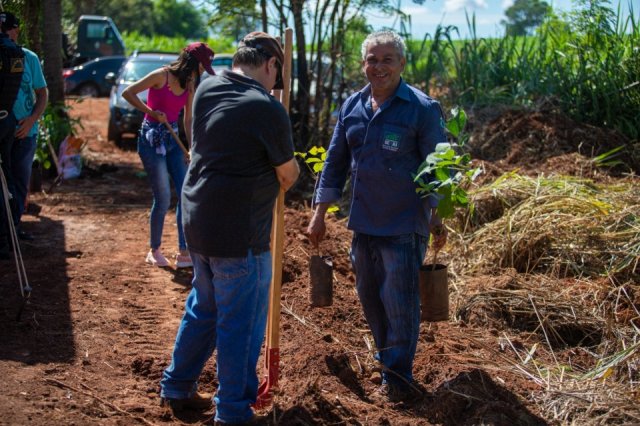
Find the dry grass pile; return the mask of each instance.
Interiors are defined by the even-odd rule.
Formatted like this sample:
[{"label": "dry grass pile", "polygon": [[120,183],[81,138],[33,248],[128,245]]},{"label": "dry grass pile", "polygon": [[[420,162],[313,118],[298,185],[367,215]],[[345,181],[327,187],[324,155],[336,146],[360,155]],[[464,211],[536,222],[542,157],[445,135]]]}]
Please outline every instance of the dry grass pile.
[{"label": "dry grass pile", "polygon": [[530,395],[545,417],[566,424],[628,424],[640,422],[640,239],[640,192],[634,180],[621,180],[614,184],[597,184],[590,180],[567,177],[527,177],[511,172],[472,192],[475,214],[460,221],[461,227],[452,236],[455,253],[464,253],[450,268],[455,279],[453,296],[457,319],[462,322],[495,330],[500,345],[488,349],[496,355],[489,362],[496,362],[496,368],[508,361],[513,370],[539,385],[541,390]]},{"label": "dry grass pile", "polygon": [[463,225],[464,231],[460,234],[461,250],[466,251],[465,256],[467,272],[486,273],[511,267],[522,273],[543,273],[560,277],[611,276],[619,282],[638,279],[638,264],[640,260],[640,193],[637,182],[625,182],[614,185],[600,185],[589,180],[564,177],[525,177],[512,172],[502,176],[491,184],[474,191],[472,199],[476,207],[475,215]]},{"label": "dry grass pile", "polygon": [[546,418],[559,421],[563,424],[627,424],[640,422],[640,389],[640,312],[631,292],[636,285],[608,286],[602,281],[569,280],[559,289],[559,282],[543,275],[527,275],[514,273],[506,286],[491,287],[491,279],[483,289],[467,290],[463,284],[456,286],[461,290],[453,296],[458,306],[456,316],[460,321],[504,331],[500,333],[498,348],[478,343],[496,355],[482,360],[484,364],[495,362],[495,368],[509,364],[514,372],[522,375],[539,385],[541,390],[530,395]]}]

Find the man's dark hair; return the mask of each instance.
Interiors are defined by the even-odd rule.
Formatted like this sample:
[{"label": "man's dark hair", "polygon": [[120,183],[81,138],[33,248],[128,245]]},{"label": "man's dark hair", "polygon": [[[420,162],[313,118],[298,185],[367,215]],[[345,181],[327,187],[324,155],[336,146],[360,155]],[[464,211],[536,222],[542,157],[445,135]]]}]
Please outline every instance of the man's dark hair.
[{"label": "man's dark hair", "polygon": [[[257,31],[248,34],[239,42],[237,51],[233,59],[233,65],[249,65],[254,67],[258,67],[272,57],[276,57],[276,65],[278,69],[278,73],[274,89],[284,89],[283,76],[284,52],[279,41],[267,33]],[[260,57],[264,58],[261,61]]]},{"label": "man's dark hair", "polygon": [[261,52],[256,49],[248,47],[240,47],[235,53],[233,57],[233,66],[240,65],[245,65],[250,66],[256,68],[262,66],[270,57],[265,55]]}]

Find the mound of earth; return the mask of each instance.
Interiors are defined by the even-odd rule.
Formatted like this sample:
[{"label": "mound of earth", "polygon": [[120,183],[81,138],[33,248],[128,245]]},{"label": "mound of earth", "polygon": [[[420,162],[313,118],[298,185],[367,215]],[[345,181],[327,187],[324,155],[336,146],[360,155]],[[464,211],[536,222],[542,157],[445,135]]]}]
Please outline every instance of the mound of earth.
[{"label": "mound of earth", "polygon": [[622,146],[626,147],[615,158],[627,163],[605,171],[609,173],[618,174],[632,170],[637,174],[640,172],[640,144],[632,144],[630,140],[619,132],[576,122],[560,112],[546,111],[506,110],[485,125],[476,126],[470,137],[468,145],[473,158],[492,164],[493,168],[504,170],[520,169],[524,172],[536,174],[540,172],[589,177],[603,173],[602,168],[598,168],[590,159]]}]

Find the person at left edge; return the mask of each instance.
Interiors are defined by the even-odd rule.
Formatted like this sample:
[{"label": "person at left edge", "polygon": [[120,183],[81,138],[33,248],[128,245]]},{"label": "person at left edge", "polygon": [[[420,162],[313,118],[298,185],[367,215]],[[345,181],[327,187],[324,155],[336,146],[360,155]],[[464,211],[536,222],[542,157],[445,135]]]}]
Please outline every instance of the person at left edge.
[{"label": "person at left edge", "polygon": [[[149,180],[153,194],[153,201],[150,217],[150,249],[144,261],[154,266],[163,267],[169,266],[169,262],[162,253],[161,246],[164,221],[171,199],[170,178],[174,184],[178,200],[176,208],[176,218],[178,233],[178,252],[175,256],[175,267],[180,268],[192,267],[192,262],[187,250],[183,229],[180,196],[188,161],[167,127],[167,123],[178,133],[177,121],[180,111],[184,108],[184,126],[189,146],[191,141],[192,99],[201,75],[206,70],[209,74],[215,75],[211,65],[214,53],[204,42],[194,42],[184,48],[177,60],[167,66],[154,70],[140,80],[126,88],[122,94],[123,98],[137,109],[145,113],[138,140],[138,152]],[[149,91],[146,105],[136,94],[148,89]]]},{"label": "person at left edge", "polygon": [[[24,55],[24,70],[18,94],[14,104],[12,112],[17,124],[12,142],[0,144],[0,156],[9,191],[13,197],[12,206],[12,219],[16,227],[18,238],[29,240],[34,237],[20,228],[20,221],[25,209],[29,180],[31,175],[36,146],[39,119],[44,112],[48,101],[48,90],[38,56],[33,52],[23,47]],[[0,27],[2,34],[0,38],[0,43],[16,45],[20,31],[20,21],[15,15],[9,12],[1,12],[0,17]]]}]

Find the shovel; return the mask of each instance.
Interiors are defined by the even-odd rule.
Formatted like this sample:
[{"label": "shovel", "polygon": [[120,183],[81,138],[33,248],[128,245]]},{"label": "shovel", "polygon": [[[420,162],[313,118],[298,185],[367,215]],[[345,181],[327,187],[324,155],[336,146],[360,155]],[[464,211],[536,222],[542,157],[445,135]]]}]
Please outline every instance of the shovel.
[{"label": "shovel", "polygon": [[[282,274],[282,263],[284,239],[284,191],[280,190],[274,209],[272,232],[272,277],[269,301],[269,309],[267,323],[266,340],[265,366],[267,371],[265,381],[260,385],[254,408],[259,409],[269,406],[273,400],[273,395],[278,386],[279,374],[279,330],[281,306],[280,301]],[[288,112],[289,107],[291,71],[293,30],[288,27],[285,31],[284,58],[283,71],[284,88],[280,94],[280,101]]]},{"label": "shovel", "polygon": [[189,152],[181,140],[168,122],[164,122],[165,127],[167,128],[174,139],[179,146],[182,150],[187,159],[190,160],[190,156]]},{"label": "shovel", "polygon": [[419,273],[420,298],[421,310],[421,321],[437,322],[438,321],[447,321],[449,314],[449,302],[447,266],[442,264],[437,264],[437,257],[438,251],[434,251],[434,259],[432,264],[425,264],[421,265]]}]

